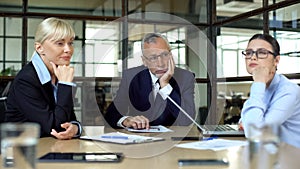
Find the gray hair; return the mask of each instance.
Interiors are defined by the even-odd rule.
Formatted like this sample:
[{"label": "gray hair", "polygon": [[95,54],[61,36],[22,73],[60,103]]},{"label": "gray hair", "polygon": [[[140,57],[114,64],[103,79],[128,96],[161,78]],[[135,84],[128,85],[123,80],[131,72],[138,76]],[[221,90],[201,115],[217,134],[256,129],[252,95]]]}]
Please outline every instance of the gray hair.
[{"label": "gray hair", "polygon": [[165,36],[158,33],[147,33],[144,37],[142,41],[141,46],[142,52],[144,49],[144,44],[147,43],[156,43],[156,39],[158,38],[162,38],[166,43],[169,49],[171,49],[170,45],[168,40]]},{"label": "gray hair", "polygon": [[45,40],[57,41],[58,40],[68,37],[74,37],[75,39],[75,33],[72,27],[67,21],[60,19],[52,17],[44,20],[38,25],[35,36],[35,42],[38,42],[42,44]]}]

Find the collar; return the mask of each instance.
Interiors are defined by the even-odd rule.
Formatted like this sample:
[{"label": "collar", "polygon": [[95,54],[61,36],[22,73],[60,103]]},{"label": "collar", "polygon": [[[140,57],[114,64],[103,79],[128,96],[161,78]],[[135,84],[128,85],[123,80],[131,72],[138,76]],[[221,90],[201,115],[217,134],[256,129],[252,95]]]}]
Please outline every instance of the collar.
[{"label": "collar", "polygon": [[157,82],[158,78],[149,70],[149,71],[151,78],[153,86],[156,82]]},{"label": "collar", "polygon": [[271,91],[273,87],[274,88],[276,85],[277,84],[279,83],[280,79],[280,78],[279,74],[275,73],[273,78],[268,88],[269,88]]},{"label": "collar", "polygon": [[45,64],[37,52],[35,51],[32,57],[32,61],[34,68],[36,71],[39,79],[42,85],[43,85],[48,82],[52,80],[51,79],[50,73]]}]

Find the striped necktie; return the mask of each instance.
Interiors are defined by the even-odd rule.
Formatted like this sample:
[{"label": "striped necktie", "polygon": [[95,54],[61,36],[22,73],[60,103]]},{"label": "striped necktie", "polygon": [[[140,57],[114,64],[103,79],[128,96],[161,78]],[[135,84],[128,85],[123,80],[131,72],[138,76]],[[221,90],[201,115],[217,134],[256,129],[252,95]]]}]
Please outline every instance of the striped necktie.
[{"label": "striped necktie", "polygon": [[154,87],[154,99],[155,99],[158,92],[160,88],[159,79],[155,82]]}]

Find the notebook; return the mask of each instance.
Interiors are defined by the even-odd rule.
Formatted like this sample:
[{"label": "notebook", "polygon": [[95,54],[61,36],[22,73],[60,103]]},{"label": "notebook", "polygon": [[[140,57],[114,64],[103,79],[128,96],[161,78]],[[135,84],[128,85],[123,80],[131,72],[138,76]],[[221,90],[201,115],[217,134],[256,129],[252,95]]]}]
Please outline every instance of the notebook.
[{"label": "notebook", "polygon": [[233,125],[226,124],[222,125],[201,125],[201,130],[198,126],[198,129],[202,132],[204,136],[214,136],[231,137],[244,137],[245,135],[243,130],[239,130],[239,129],[238,125]]}]

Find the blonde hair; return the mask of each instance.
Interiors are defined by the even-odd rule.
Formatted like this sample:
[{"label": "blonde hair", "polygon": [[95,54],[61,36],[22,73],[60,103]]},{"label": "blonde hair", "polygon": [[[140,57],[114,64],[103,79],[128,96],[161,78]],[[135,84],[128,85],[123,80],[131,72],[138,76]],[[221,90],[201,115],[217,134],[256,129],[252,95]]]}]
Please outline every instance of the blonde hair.
[{"label": "blonde hair", "polygon": [[67,21],[58,18],[50,17],[52,18],[48,18],[43,21],[38,25],[35,36],[35,42],[37,42],[43,44],[44,41],[47,40],[55,41],[66,38],[67,37],[74,37],[75,39],[75,33],[72,27]]}]

